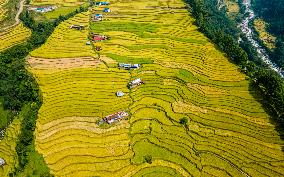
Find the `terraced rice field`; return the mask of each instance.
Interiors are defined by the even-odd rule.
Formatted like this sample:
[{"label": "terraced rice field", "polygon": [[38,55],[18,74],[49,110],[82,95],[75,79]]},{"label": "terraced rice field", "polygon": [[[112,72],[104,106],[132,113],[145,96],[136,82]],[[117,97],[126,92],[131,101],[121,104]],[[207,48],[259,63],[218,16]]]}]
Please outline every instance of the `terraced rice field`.
[{"label": "terraced rice field", "polygon": [[[44,45],[31,53],[31,56],[40,58],[52,58],[54,59],[59,58],[82,57],[91,57],[96,56],[95,52],[93,51],[91,46],[87,46],[86,43],[88,40],[88,31],[89,15],[89,11],[78,15],[70,20],[64,22],[57,27],[54,32]],[[81,30],[70,29],[70,25],[84,25],[86,26],[85,30]]]},{"label": "terraced rice field", "polygon": [[1,42],[0,48],[0,52],[5,50],[13,46],[21,43],[27,40],[31,35],[31,31],[25,27],[24,28],[23,24],[20,24],[15,27],[8,30],[4,32],[0,32],[0,44]]},{"label": "terraced rice field", "polygon": [[8,1],[9,0],[0,0],[0,21],[2,21],[5,17],[6,10],[2,7],[8,2]]},{"label": "terraced rice field", "polygon": [[0,168],[0,176],[8,176],[10,172],[12,172],[14,169],[18,164],[18,159],[17,154],[15,149],[16,147],[16,143],[18,136],[19,135],[21,126],[20,125],[20,119],[17,118],[12,122],[6,130],[4,139],[0,140],[0,157],[5,160],[6,164],[6,165]]},{"label": "terraced rice field", "polygon": [[[269,120],[268,116],[249,90],[249,84],[245,77],[203,34],[198,31],[181,0],[130,0],[113,0],[110,7],[112,12],[105,15],[105,21],[90,23],[90,29],[79,31],[68,29],[73,22],[88,25],[89,13],[82,13],[61,24],[43,46],[31,53],[29,69],[37,79],[43,95],[43,104],[39,112],[36,133],[36,148],[42,154],[52,173],[56,176],[245,176],[284,176],[284,157],[281,147],[283,143]],[[128,119],[108,127],[97,126],[98,119],[118,111],[125,111],[131,114]],[[111,36],[110,40],[93,45],[101,45],[103,50],[96,55],[91,46],[84,45],[89,31]],[[116,61],[144,63],[142,68],[131,72],[118,69],[112,65]],[[130,90],[126,87],[128,82],[136,78],[140,78],[146,83]],[[185,116],[189,121],[188,126],[182,126],[179,122]],[[115,92],[121,90],[127,94],[123,97],[116,97]],[[146,163],[145,156],[152,156],[152,163]]]}]

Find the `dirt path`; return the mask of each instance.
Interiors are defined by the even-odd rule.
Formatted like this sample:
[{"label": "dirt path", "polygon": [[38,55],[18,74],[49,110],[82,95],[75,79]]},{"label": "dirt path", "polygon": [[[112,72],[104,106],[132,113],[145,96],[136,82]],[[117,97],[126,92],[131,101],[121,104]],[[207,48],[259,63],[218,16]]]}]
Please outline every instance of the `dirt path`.
[{"label": "dirt path", "polygon": [[22,13],[25,2],[25,0],[21,0],[19,3],[19,8],[15,17],[15,23],[11,25],[1,29],[2,32],[6,31],[7,29],[12,28],[16,26],[20,23],[20,19],[19,18],[21,13]]}]

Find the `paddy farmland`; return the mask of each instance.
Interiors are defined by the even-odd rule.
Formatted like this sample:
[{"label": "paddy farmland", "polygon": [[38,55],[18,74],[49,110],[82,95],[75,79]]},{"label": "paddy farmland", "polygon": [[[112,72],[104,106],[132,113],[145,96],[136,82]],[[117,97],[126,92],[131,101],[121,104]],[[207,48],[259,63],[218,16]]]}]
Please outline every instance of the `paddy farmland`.
[{"label": "paddy farmland", "polygon": [[[284,155],[282,149],[283,143],[268,115],[260,103],[255,92],[251,90],[249,80],[211,41],[202,34],[194,24],[195,20],[187,10],[187,5],[181,0],[112,0],[104,4],[97,4],[90,9],[60,23],[43,45],[29,53],[26,69],[36,78],[42,97],[42,105],[39,110],[34,134],[36,151],[42,155],[51,175],[58,176],[117,176],[162,176],[195,176],[284,176]],[[15,144],[20,128],[20,122],[14,121],[7,130],[9,137],[0,141],[5,150],[0,149],[0,157],[7,159],[7,166],[0,170],[0,175],[7,175],[10,167],[17,165],[17,161],[10,157],[15,157]],[[121,112],[126,114],[113,123],[105,121],[106,117],[111,118]],[[55,4],[55,1],[32,1],[32,3]],[[73,3],[68,1],[59,1],[56,3]]]}]

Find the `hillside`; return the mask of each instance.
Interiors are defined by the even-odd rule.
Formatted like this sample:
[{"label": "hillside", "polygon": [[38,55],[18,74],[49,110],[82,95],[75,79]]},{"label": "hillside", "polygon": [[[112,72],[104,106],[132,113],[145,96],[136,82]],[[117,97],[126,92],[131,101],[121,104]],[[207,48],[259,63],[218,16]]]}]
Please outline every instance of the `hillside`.
[{"label": "hillside", "polygon": [[[35,137],[36,149],[44,158],[52,174],[56,176],[283,176],[284,157],[281,147],[283,143],[258,100],[245,77],[234,64],[230,63],[226,55],[220,52],[198,29],[194,24],[194,19],[189,15],[185,4],[180,0],[141,1],[137,0],[113,0],[109,6],[111,13],[103,13],[105,19],[100,22],[92,22],[91,14],[101,13],[102,7],[96,7],[88,12],[79,14],[59,25],[44,45],[30,53],[28,69],[37,80],[43,97],[43,104],[39,111]],[[109,125],[97,125],[102,118],[117,111],[124,111],[129,113],[128,119]],[[109,40],[86,45],[90,31],[108,36]],[[130,71],[116,68],[118,62],[143,64],[140,69]],[[131,89],[127,87],[128,82],[141,77],[143,84]],[[70,29],[70,25],[85,25],[85,30]],[[122,97],[116,96],[116,91],[122,91],[126,94]],[[101,47],[102,51],[94,51],[95,47]]]},{"label": "hillside", "polygon": [[31,35],[31,31],[27,28],[22,25],[24,24],[20,24],[12,28],[8,29],[3,32],[0,32],[0,42],[1,44],[0,48],[0,52],[1,52],[11,47],[20,43],[22,43],[26,41]]},{"label": "hillside", "polygon": [[24,42],[30,37],[31,33],[31,31],[25,27],[24,26],[24,25],[20,23],[19,16],[21,12],[21,8],[17,8],[24,2],[20,3],[19,4],[20,0],[15,1],[5,0],[0,0],[0,44],[1,42],[0,48],[0,52],[1,52],[11,47]]}]

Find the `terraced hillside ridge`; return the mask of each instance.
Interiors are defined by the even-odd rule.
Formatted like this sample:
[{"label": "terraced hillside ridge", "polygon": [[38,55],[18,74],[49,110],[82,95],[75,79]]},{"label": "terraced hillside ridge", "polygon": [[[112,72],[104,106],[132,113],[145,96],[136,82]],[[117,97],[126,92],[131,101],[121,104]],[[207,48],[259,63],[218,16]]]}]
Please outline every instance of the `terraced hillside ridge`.
[{"label": "terraced hillside ridge", "polygon": [[77,6],[82,4],[87,1],[85,0],[31,0],[30,4],[33,5],[41,6],[42,5],[53,5],[68,6]]},{"label": "terraced hillside ridge", "polygon": [[27,28],[21,23],[20,24],[14,27],[9,29],[4,32],[0,32],[0,44],[1,42],[0,48],[0,52],[5,50],[13,46],[21,43],[26,41],[31,35],[31,31]]},{"label": "terraced hillside ridge", "polygon": [[[249,90],[249,84],[244,75],[198,30],[181,0],[130,0],[112,0],[110,6],[111,12],[104,15],[104,22],[89,22],[91,13],[102,13],[96,8],[87,13],[82,13],[59,25],[46,44],[31,53],[29,69],[37,79],[43,96],[43,104],[39,111],[36,132],[36,148],[43,156],[52,174],[56,176],[246,176],[284,176],[284,156],[281,150],[282,141],[270,122],[268,116]],[[123,110],[130,114],[129,118],[108,126],[99,126],[97,122],[107,115]],[[89,31],[109,36],[109,40],[95,43],[89,46],[85,45]],[[141,69],[130,71],[116,68],[116,62],[135,63],[143,64]],[[144,84],[131,89],[127,89],[127,83],[137,78],[141,78]],[[74,23],[88,26],[84,31],[68,28]],[[102,46],[102,52],[94,53],[93,46]],[[179,123],[182,117],[190,120],[186,126]],[[122,97],[116,97],[115,93],[120,90],[126,94]]]},{"label": "terraced hillside ridge", "polygon": [[2,21],[5,17],[6,9],[2,7],[9,1],[7,0],[0,0],[0,21]]},{"label": "terraced hillside ridge", "polygon": [[13,172],[14,168],[18,165],[18,159],[16,151],[16,144],[19,133],[20,133],[21,125],[20,119],[16,118],[9,126],[6,130],[4,138],[0,140],[0,158],[4,159],[5,161],[5,165],[2,167],[0,167],[0,176],[6,177],[4,176],[9,176],[9,173]]}]

